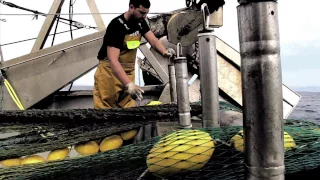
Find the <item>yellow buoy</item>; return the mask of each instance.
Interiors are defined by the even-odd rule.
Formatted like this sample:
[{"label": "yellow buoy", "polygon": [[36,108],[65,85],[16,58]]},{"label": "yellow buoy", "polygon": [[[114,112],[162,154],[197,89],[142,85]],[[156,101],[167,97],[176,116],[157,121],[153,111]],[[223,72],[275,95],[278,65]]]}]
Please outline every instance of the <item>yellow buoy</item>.
[{"label": "yellow buoy", "polygon": [[285,150],[289,150],[296,147],[296,144],[294,140],[291,135],[286,132],[284,132],[284,148]]},{"label": "yellow buoy", "polygon": [[231,138],[231,143],[236,150],[242,152],[244,152],[244,137],[243,130],[240,130],[236,135]]},{"label": "yellow buoy", "polygon": [[315,128],[317,129],[313,129],[314,132],[320,133],[320,128]]},{"label": "yellow buoy", "polygon": [[21,163],[21,159],[19,158],[15,158],[13,159],[9,159],[1,161],[2,166],[4,167],[8,167],[19,166]]},{"label": "yellow buoy", "polygon": [[129,140],[135,137],[138,132],[138,130],[131,130],[120,134],[122,139],[125,140]]},{"label": "yellow buoy", "polygon": [[159,101],[152,101],[148,103],[147,106],[161,105],[163,103]]},{"label": "yellow buoy", "polygon": [[[237,151],[244,152],[244,137],[243,130],[240,130],[236,135],[232,137],[230,142],[231,142],[232,145]],[[296,144],[293,138],[286,132],[284,132],[284,148],[285,150],[289,150],[296,147]]]},{"label": "yellow buoy", "polygon": [[69,152],[69,148],[62,148],[64,149],[59,149],[51,151],[48,155],[47,157],[47,161],[52,161],[66,159],[64,158],[68,157],[70,150]]},{"label": "yellow buoy", "polygon": [[77,143],[74,147],[75,151],[81,155],[91,155],[95,154],[99,152],[99,146],[97,142],[93,141],[89,141],[89,142],[78,144]]},{"label": "yellow buoy", "polygon": [[42,156],[38,155],[30,155],[32,156],[27,156],[22,159],[21,161],[21,165],[31,164],[45,162],[45,160]]},{"label": "yellow buoy", "polygon": [[116,149],[122,146],[123,142],[122,138],[118,135],[114,135],[104,138],[100,144],[100,150],[101,152],[105,152],[111,150]]},{"label": "yellow buoy", "polygon": [[147,157],[147,163],[149,172],[155,173],[159,175],[165,175],[174,174],[182,171],[191,170],[198,170],[202,168],[209,160],[214,152],[214,144],[213,140],[209,134],[205,132],[198,130],[179,130],[161,139],[150,151]]}]

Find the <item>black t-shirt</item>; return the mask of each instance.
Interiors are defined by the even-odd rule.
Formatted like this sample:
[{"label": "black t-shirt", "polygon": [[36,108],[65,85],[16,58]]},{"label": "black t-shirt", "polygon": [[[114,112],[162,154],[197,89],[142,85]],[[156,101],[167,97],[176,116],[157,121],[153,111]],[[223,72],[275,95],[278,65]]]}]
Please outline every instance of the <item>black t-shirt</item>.
[{"label": "black t-shirt", "polygon": [[106,59],[107,57],[107,46],[111,46],[120,49],[120,51],[124,50],[124,46],[123,45],[125,36],[130,34],[139,32],[142,36],[150,30],[150,29],[146,21],[144,20],[140,22],[136,21],[128,21],[124,18],[124,14],[121,14],[121,15],[113,19],[108,26],[105,33],[103,43],[99,51],[97,58],[100,60]]}]

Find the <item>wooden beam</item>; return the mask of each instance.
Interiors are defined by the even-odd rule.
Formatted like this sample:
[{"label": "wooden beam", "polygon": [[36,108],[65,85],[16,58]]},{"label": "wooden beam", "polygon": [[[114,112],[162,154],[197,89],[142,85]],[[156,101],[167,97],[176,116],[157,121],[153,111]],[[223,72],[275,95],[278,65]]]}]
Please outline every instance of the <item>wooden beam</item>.
[{"label": "wooden beam", "polygon": [[43,48],[44,45],[52,27],[57,16],[52,14],[60,13],[61,12],[61,8],[64,2],[64,0],[54,0],[54,1],[49,12],[50,15],[47,15],[47,16],[43,25],[39,33],[35,43],[33,47],[31,52],[35,52]]},{"label": "wooden beam", "polygon": [[91,12],[95,22],[100,32],[101,31],[105,29],[106,29],[104,22],[100,14],[99,15],[99,11],[96,5],[96,4],[95,0],[87,0],[87,3]]}]

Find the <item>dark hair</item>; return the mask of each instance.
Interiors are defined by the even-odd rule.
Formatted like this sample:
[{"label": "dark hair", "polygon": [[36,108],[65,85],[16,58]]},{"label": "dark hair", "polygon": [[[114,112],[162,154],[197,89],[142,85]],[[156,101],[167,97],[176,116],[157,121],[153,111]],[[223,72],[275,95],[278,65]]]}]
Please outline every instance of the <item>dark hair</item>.
[{"label": "dark hair", "polygon": [[130,0],[129,5],[129,7],[131,3],[135,8],[139,8],[140,6],[140,5],[144,7],[145,8],[150,8],[151,4],[149,0]]}]

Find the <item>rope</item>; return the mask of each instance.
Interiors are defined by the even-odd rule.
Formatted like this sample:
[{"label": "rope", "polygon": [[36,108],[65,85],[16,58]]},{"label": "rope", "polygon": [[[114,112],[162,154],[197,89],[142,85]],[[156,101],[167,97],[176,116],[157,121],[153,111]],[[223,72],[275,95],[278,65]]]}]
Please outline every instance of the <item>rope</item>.
[{"label": "rope", "polygon": [[21,110],[25,110],[21,102],[13,88],[10,83],[6,78],[7,76],[6,71],[0,70],[0,85],[1,91],[0,96],[1,94],[0,105],[0,110],[3,109],[4,97],[4,86],[5,86],[8,92],[12,99],[18,107]]},{"label": "rope", "polygon": [[[4,76],[3,76],[2,75],[4,84],[8,91],[12,99],[18,107],[21,110],[25,110],[17,95],[9,82]],[[1,106],[3,102],[3,96],[1,100]],[[2,95],[3,93],[3,88],[2,90]]]},{"label": "rope", "polygon": [[3,82],[2,84],[3,80],[2,82],[3,76],[1,69],[0,72],[0,96],[1,94],[0,101],[0,110],[4,109],[3,108],[4,94],[3,86]]}]

